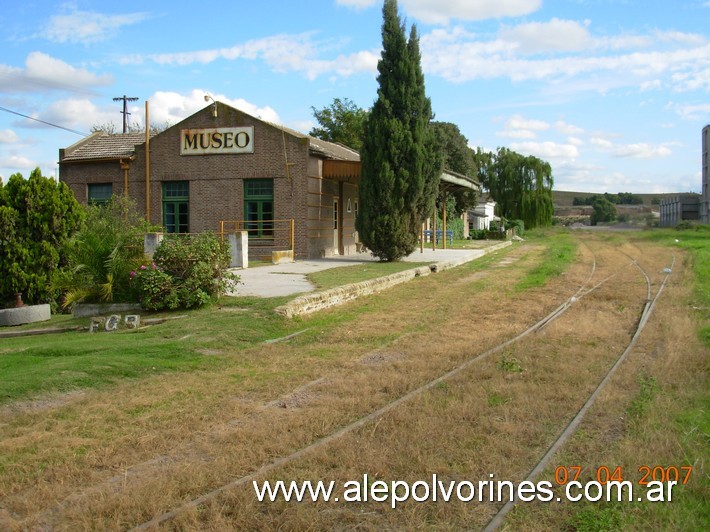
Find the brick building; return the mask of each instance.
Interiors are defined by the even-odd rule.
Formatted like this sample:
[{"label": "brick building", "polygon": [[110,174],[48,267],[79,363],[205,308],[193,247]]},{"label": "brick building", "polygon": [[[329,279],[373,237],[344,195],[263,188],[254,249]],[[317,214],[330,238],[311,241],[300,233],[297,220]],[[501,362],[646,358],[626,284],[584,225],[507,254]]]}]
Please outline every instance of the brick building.
[{"label": "brick building", "polygon": [[147,139],[144,134],[109,134],[98,132],[59,152],[59,179],[70,187],[79,201],[85,204],[105,201],[113,195],[127,193],[151,223],[162,226],[166,232],[187,233],[244,230],[249,231],[250,255],[269,254],[273,250],[293,249],[295,258],[310,258],[355,254],[358,241],[354,219],[358,210],[359,154],[344,146],[323,141],[261,120],[220,102],[216,102],[175,125]]}]

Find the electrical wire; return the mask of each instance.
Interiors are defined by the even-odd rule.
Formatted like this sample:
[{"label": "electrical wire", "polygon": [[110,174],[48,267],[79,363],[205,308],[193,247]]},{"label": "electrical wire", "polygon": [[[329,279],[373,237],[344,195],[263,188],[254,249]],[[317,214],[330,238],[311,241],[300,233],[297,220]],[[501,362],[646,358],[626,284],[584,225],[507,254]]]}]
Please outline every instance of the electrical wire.
[{"label": "electrical wire", "polygon": [[45,121],[29,116],[23,114],[0,106],[0,110],[32,120],[38,122],[57,128],[79,135],[83,137],[89,135],[89,133],[82,132],[75,130],[62,126]]}]

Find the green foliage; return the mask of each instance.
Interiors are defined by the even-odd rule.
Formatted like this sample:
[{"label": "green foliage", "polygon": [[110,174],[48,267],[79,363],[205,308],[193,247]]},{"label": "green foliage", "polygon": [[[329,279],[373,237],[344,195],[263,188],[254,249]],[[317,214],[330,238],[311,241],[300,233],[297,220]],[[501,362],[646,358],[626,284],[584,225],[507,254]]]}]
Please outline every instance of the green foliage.
[{"label": "green foliage", "polygon": [[605,193],[602,195],[595,194],[584,197],[574,197],[573,202],[573,206],[581,206],[585,205],[589,206],[593,205],[599,199],[605,199],[615,205],[642,205],[644,202],[642,197],[628,192],[621,192],[616,194]]},{"label": "green foliage", "polygon": [[616,208],[614,204],[605,198],[597,197],[593,204],[593,211],[590,218],[591,225],[595,226],[600,222],[611,222],[615,220],[617,215]]},{"label": "green foliage", "polygon": [[55,280],[54,286],[63,292],[63,304],[65,308],[77,303],[88,302],[135,302],[136,296],[134,288],[130,282],[129,273],[139,265],[144,257],[143,246],[144,234],[150,229],[142,217],[138,215],[132,202],[124,196],[115,196],[104,206],[89,206],[86,210],[87,214],[85,222],[77,233],[64,246],[67,263]]},{"label": "green foliage", "polygon": [[522,237],[525,232],[525,224],[523,220],[517,219],[519,220],[506,220],[505,225],[505,229],[513,229],[516,235]]},{"label": "green foliage", "polygon": [[603,505],[595,504],[582,507],[571,519],[569,525],[571,530],[578,532],[605,532],[620,531],[624,529],[623,522],[623,513],[618,505]]},{"label": "green foliage", "polygon": [[361,149],[364,132],[364,128],[368,113],[366,110],[362,109],[349,99],[335,98],[330,106],[319,110],[311,106],[314,116],[320,126],[312,129],[309,134],[326,141],[343,144],[357,151]]},{"label": "green foliage", "polygon": [[500,370],[505,372],[514,373],[519,373],[524,371],[520,362],[517,358],[513,357],[508,357],[507,355],[503,355],[501,359],[497,362],[496,367]]},{"label": "green foliage", "polygon": [[[444,169],[467,176],[474,176],[477,172],[477,166],[474,152],[468,145],[468,140],[460,131],[456,124],[445,122],[431,122],[430,126],[442,156]],[[454,192],[447,195],[447,215],[453,219],[475,206],[477,201],[477,193],[472,190],[458,189]],[[443,215],[440,210],[439,216]]]},{"label": "green foliage", "polygon": [[419,44],[416,28],[412,27],[408,41],[405,35],[405,29],[399,17],[396,0],[386,0],[383,9],[384,20],[382,29],[383,51],[378,66],[378,97],[366,122],[366,133],[361,152],[360,212],[356,222],[360,238],[376,257],[386,261],[398,260],[409,254],[416,248],[420,226],[425,217],[433,211],[442,164],[436,138],[428,125],[432,117],[431,102],[425,95],[424,78],[421,70]]},{"label": "green foliage", "polygon": [[19,173],[11,176],[5,186],[0,183],[0,276],[0,301],[14,301],[14,294],[21,291],[25,303],[55,303],[59,292],[53,288],[54,278],[64,262],[63,246],[66,240],[79,228],[84,216],[84,211],[67,185],[41,175],[41,170],[34,169],[26,181]]},{"label": "green foliage", "polygon": [[499,148],[496,154],[487,159],[478,154],[477,158],[486,160],[487,168],[478,176],[482,178],[482,183],[497,203],[500,215],[510,219],[522,219],[527,228],[545,227],[551,225],[554,209],[552,198],[553,181],[550,164],[533,156],[524,156],[505,148]]},{"label": "green foliage", "polygon": [[151,310],[201,307],[226,292],[229,284],[237,281],[238,277],[223,270],[229,266],[230,257],[228,244],[222,242],[212,233],[203,233],[196,235],[166,235],[154,254],[154,263],[149,266],[144,265],[129,274],[139,295],[142,307]]}]

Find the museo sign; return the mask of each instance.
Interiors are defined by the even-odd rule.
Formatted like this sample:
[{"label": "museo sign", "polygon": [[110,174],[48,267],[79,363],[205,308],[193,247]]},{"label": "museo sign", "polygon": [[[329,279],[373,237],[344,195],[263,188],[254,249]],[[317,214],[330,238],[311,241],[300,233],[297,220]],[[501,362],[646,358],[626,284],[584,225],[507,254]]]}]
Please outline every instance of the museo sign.
[{"label": "museo sign", "polygon": [[224,128],[192,129],[181,130],[180,137],[180,155],[188,155],[229,154],[254,153],[253,139],[254,127],[226,127]]}]

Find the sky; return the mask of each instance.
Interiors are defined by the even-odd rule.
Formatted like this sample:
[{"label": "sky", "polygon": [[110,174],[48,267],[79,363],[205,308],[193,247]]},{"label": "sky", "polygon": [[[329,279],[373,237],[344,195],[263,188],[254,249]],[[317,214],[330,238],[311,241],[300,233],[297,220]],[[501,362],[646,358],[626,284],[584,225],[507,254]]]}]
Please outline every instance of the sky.
[{"label": "sky", "polygon": [[[418,31],[427,91],[437,120],[456,124],[471,146],[490,151],[503,147],[550,162],[557,191],[653,193],[699,191],[701,184],[701,130],[710,120],[710,0],[399,0],[399,10],[408,32],[413,23]],[[58,175],[58,150],[72,145],[98,125],[114,124],[117,131],[122,130],[122,103],[112,99],[123,96],[139,98],[129,104],[130,122],[142,128],[147,100],[152,125],[172,125],[205,106],[205,94],[258,117],[306,133],[316,125],[312,110],[329,106],[335,98],[348,98],[361,108],[370,108],[377,96],[377,63],[381,50],[382,0],[273,0],[217,2],[170,0],[107,2],[77,0],[65,3],[28,0],[4,3],[0,16],[0,174],[4,180],[18,172],[27,177],[36,166],[47,176]]]}]

